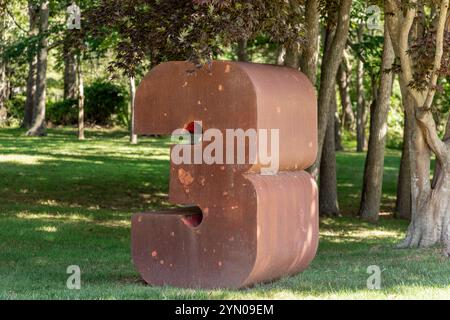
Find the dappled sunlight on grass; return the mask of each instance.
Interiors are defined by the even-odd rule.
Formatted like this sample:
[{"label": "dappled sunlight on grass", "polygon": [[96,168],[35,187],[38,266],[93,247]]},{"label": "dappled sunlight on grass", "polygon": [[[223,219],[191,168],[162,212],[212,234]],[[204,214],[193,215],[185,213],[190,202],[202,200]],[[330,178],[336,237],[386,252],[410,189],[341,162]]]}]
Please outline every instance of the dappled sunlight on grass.
[{"label": "dappled sunlight on grass", "polygon": [[[402,221],[392,220],[390,215],[382,215],[380,224],[373,224],[362,221],[355,222],[355,219],[341,218],[328,218],[322,219],[320,227],[321,231],[321,239],[329,242],[340,243],[361,242],[372,243],[378,240],[392,242],[401,240],[405,233],[406,222]],[[384,221],[391,221],[388,228],[382,223]]]},{"label": "dappled sunlight on grass", "polygon": [[45,161],[48,161],[56,159],[48,156],[35,156],[19,154],[0,154],[0,163],[15,163],[25,165],[33,165],[40,164]]},{"label": "dappled sunlight on grass", "polygon": [[[347,151],[337,154],[338,188],[341,211],[345,217],[322,219],[320,227],[321,233],[318,254],[310,267],[304,272],[295,276],[241,290],[191,290],[145,285],[132,264],[130,252],[130,220],[132,214],[172,206],[168,201],[169,157],[169,140],[163,137],[140,138],[138,145],[129,145],[127,132],[119,130],[87,130],[87,141],[77,141],[76,132],[72,129],[50,129],[47,138],[28,138],[21,129],[0,129],[0,298],[93,299],[301,299],[333,298],[338,299],[398,299],[407,297],[428,298],[448,298],[450,263],[441,256],[441,247],[425,250],[395,250],[394,245],[403,237],[408,223],[390,217],[395,203],[395,188],[399,159],[399,151],[387,151],[383,196],[382,216],[378,224],[370,224],[348,216],[356,213],[358,209],[365,154]],[[79,265],[82,271],[82,290],[67,290],[65,286],[67,277],[66,267],[74,264]],[[382,271],[382,291],[366,290],[367,270],[368,265],[379,265]]]},{"label": "dappled sunlight on grass", "polygon": [[321,231],[321,236],[328,239],[337,238],[334,240],[339,240],[339,242],[356,241],[361,241],[369,239],[387,239],[385,238],[394,239],[401,239],[403,233],[393,231],[379,230],[370,230],[346,231],[344,230],[339,232],[325,231]]},{"label": "dappled sunlight on grass", "polygon": [[51,233],[57,232],[58,229],[54,226],[41,226],[43,227],[39,227],[34,230],[39,231]]},{"label": "dappled sunlight on grass", "polygon": [[58,215],[44,214],[46,213],[40,214],[33,214],[26,212],[22,212],[24,213],[19,213],[15,215],[17,218],[25,220],[30,220],[51,221],[63,220],[66,222],[79,222],[81,221],[88,222],[93,220],[85,216],[77,215],[79,214],[63,215]]}]

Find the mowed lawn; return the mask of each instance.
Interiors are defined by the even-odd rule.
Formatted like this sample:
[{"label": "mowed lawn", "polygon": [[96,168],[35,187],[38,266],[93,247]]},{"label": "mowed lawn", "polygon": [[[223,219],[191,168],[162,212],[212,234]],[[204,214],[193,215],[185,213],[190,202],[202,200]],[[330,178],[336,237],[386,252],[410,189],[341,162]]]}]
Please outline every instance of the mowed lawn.
[{"label": "mowed lawn", "polygon": [[[365,155],[352,152],[338,153],[338,177],[340,203],[343,217],[322,220],[319,251],[310,268],[301,274],[244,290],[183,290],[167,287],[152,287],[143,283],[133,266],[130,254],[130,218],[132,213],[168,206],[167,197],[169,165],[167,138],[142,138],[137,146],[129,145],[126,131],[88,130],[86,141],[77,141],[74,129],[52,129],[46,138],[28,138],[20,129],[0,129],[0,299],[175,299],[179,298],[196,299],[308,299],[324,298],[347,299],[387,298],[391,299],[410,298],[450,298],[450,261],[442,256],[440,247],[424,250],[395,250],[394,245],[403,237],[408,222],[393,219],[391,214],[395,203],[395,189],[400,155],[398,151],[387,150],[382,216],[379,224],[371,225],[353,217],[358,209]],[[80,291],[66,289],[67,269],[70,265],[80,265],[82,286]],[[382,290],[368,290],[366,284],[369,265],[378,265],[382,271]]]}]

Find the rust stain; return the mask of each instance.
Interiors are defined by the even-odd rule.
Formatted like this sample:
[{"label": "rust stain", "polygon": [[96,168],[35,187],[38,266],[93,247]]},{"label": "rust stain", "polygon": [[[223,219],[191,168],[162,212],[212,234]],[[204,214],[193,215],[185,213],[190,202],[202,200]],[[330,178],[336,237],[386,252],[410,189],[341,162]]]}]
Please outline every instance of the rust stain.
[{"label": "rust stain", "polygon": [[179,168],[178,171],[178,178],[181,184],[185,186],[191,185],[193,183],[194,179],[190,173],[182,168]]}]

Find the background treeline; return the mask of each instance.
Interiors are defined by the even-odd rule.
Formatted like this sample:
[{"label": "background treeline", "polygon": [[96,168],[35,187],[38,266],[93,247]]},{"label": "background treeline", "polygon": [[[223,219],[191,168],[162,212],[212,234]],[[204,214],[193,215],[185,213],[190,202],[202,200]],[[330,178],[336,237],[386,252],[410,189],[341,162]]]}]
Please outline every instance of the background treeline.
[{"label": "background treeline", "polygon": [[[450,238],[448,199],[448,172],[449,102],[450,46],[448,0],[436,1],[286,0],[167,0],[163,1],[141,0],[80,0],[76,2],[82,11],[81,30],[67,28],[67,9],[73,1],[39,0],[1,0],[0,125],[23,126],[30,136],[45,135],[45,128],[50,125],[77,125],[79,138],[84,139],[85,122],[89,125],[128,126],[134,143],[132,105],[136,84],[151,67],[168,60],[191,60],[196,67],[206,64],[213,59],[225,59],[285,65],[302,70],[316,86],[318,94],[319,148],[317,160],[310,171],[320,184],[320,211],[322,215],[340,215],[337,188],[336,151],[348,148],[367,153],[359,214],[364,219],[375,222],[379,217],[382,189],[384,152],[386,147],[403,150],[397,189],[397,217],[413,218],[406,246],[419,246],[432,244]],[[430,180],[432,155],[436,156],[436,174],[434,180]]]}]

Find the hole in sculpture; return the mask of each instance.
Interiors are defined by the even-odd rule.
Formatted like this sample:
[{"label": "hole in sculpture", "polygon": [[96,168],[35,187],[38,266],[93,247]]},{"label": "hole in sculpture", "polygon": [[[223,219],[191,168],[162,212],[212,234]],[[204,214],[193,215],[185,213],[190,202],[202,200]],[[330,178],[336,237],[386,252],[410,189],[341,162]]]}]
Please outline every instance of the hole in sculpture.
[{"label": "hole in sculpture", "polygon": [[197,144],[201,143],[202,140],[203,130],[201,123],[201,121],[192,121],[186,125],[184,129],[188,131],[191,135],[191,144]]},{"label": "hole in sculpture", "polygon": [[203,214],[200,208],[198,207],[193,207],[189,208],[189,213],[184,214],[182,218],[183,223],[189,227],[194,228],[198,227],[202,222],[203,218]]}]

